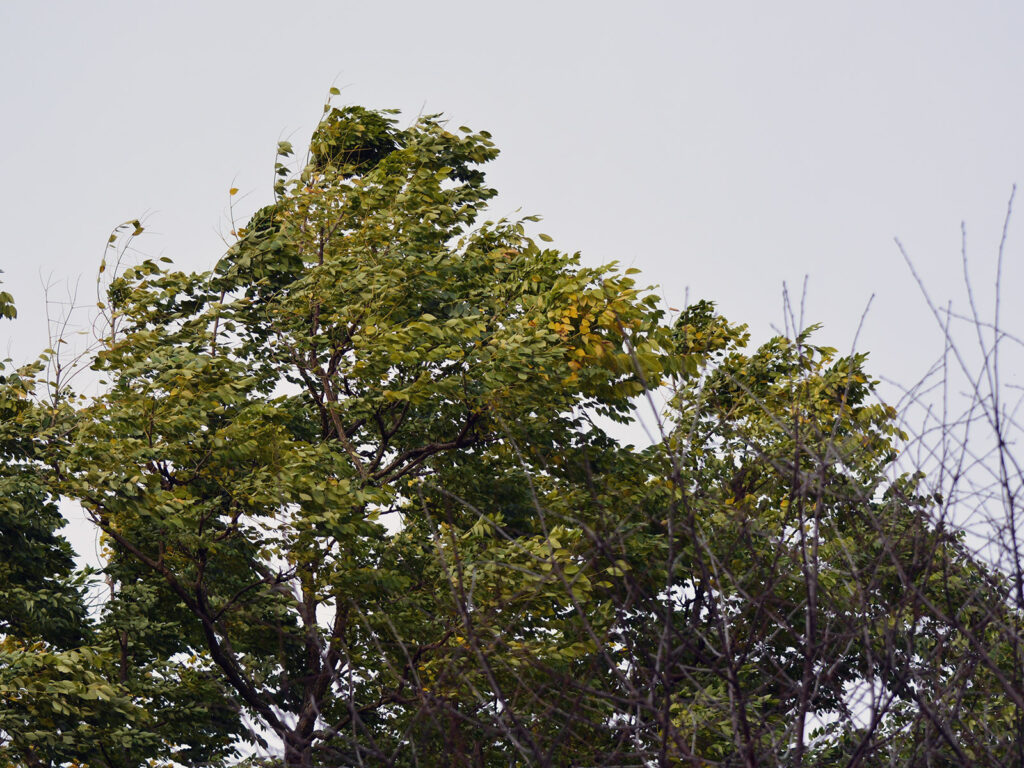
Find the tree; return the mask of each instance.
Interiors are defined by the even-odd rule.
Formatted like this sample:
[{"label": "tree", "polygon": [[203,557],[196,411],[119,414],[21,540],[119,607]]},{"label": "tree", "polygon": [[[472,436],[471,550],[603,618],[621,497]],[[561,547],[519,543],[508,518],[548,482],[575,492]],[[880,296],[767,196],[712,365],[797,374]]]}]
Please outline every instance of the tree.
[{"label": "tree", "polygon": [[[105,380],[103,394],[85,399],[58,382],[41,402],[38,364],[4,380],[3,482],[15,483],[4,535],[25,526],[35,552],[0,587],[9,675],[1,676],[0,755],[27,765],[135,766],[152,759],[187,765],[713,765],[952,764],[982,747],[973,724],[982,717],[1002,750],[1015,740],[1004,692],[1019,663],[1015,617],[1001,572],[968,553],[958,532],[935,522],[941,500],[923,490],[919,475],[892,472],[902,435],[895,410],[874,401],[864,358],[811,344],[812,328],[744,353],[748,335],[701,301],[670,323],[656,300],[613,266],[592,269],[526,235],[531,219],[477,223],[492,191],[478,167],[498,154],[487,133],[450,129],[434,115],[401,130],[391,113],[328,108],[297,174],[286,165],[292,147],[281,144],[274,202],[256,213],[212,271],[191,275],[150,260],[114,272],[101,308],[106,322],[91,365]],[[58,528],[57,500],[76,500],[104,535],[110,595],[88,612]],[[634,419],[636,397],[670,394],[656,444],[641,450],[611,440],[599,424]],[[985,674],[948,686],[948,671],[970,665]],[[24,590],[49,597],[26,615]]]},{"label": "tree", "polygon": [[[127,668],[149,659],[155,642],[163,659],[185,655],[217,670],[237,705],[282,743],[288,765],[353,759],[337,732],[367,729],[407,687],[405,663],[388,683],[377,644],[396,645],[383,619],[402,628],[402,615],[381,615],[377,606],[406,588],[410,573],[384,567],[395,541],[375,519],[390,514],[414,515],[409,500],[430,477],[442,478],[448,492],[467,495],[485,468],[500,474],[517,467],[513,443],[549,454],[591,439],[579,409],[593,407],[613,417],[628,411],[628,396],[640,390],[619,328],[631,327],[635,345],[653,344],[658,314],[625,277],[576,266],[575,259],[533,245],[518,222],[498,222],[470,230],[481,204],[493,194],[473,166],[496,154],[486,134],[452,134],[431,117],[402,132],[382,115],[352,109],[330,112],[315,136],[312,160],[272,206],[259,212],[215,271],[200,276],[164,271],[149,261],[127,270],[111,283],[106,309],[111,327],[94,365],[109,379],[109,392],[76,411],[74,426],[51,455],[61,470],[60,494],[79,500],[109,539],[113,555],[107,575],[122,586],[106,610],[115,627],[127,600],[148,626],[169,621],[176,629],[156,639],[139,638],[125,625]],[[444,641],[452,626],[415,626],[425,645]],[[387,153],[351,151],[354,135]]]}]

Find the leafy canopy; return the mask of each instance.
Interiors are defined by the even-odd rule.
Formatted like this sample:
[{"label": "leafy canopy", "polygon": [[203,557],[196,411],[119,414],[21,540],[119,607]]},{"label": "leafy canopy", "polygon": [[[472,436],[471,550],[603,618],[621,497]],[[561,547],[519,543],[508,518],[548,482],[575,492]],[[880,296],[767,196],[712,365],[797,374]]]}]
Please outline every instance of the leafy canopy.
[{"label": "leafy canopy", "polygon": [[[327,107],[302,168],[292,172],[290,144],[280,144],[274,202],[256,212],[211,271],[190,274],[149,259],[114,273],[101,308],[107,325],[91,361],[106,388],[87,400],[60,386],[40,400],[42,364],[11,371],[0,383],[3,557],[0,580],[2,646],[0,756],[19,765],[254,765],[259,754],[275,765],[750,765],[892,758],[892,745],[955,741],[917,709],[921,649],[973,637],[1004,611],[998,578],[965,555],[956,538],[932,525],[913,478],[886,478],[900,439],[894,410],[874,402],[864,358],[813,345],[809,331],[744,352],[748,334],[700,301],[670,323],[656,301],[614,266],[592,268],[527,236],[532,219],[480,221],[492,190],[479,167],[497,155],[489,133],[450,128],[435,115],[400,129],[393,113]],[[109,596],[90,612],[60,529],[60,499],[75,500],[104,535]],[[669,394],[658,441],[642,450],[613,441],[599,425],[634,420],[637,395]],[[865,681],[877,683],[894,715],[863,730],[849,714],[849,691]],[[954,625],[935,605],[973,601],[982,593],[985,607]],[[0,312],[13,317],[11,298],[0,293]]]}]

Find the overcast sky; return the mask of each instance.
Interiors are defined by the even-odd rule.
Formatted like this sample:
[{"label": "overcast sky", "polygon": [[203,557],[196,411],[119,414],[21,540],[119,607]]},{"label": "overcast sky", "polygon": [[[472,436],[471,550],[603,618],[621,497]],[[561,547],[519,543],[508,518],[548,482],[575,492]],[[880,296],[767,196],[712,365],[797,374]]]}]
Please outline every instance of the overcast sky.
[{"label": "overcast sky", "polygon": [[[107,233],[122,220],[144,216],[149,232],[141,247],[192,269],[208,268],[222,253],[230,186],[241,188],[241,216],[269,201],[274,147],[281,137],[304,143],[332,83],[342,88],[341,102],[448,114],[457,123],[491,131],[503,152],[489,176],[501,192],[495,214],[536,213],[564,250],[580,250],[589,264],[615,260],[638,268],[677,307],[685,296],[714,299],[730,318],[751,323],[759,338],[781,321],[780,286],[809,280],[806,320],[826,323],[821,341],[847,347],[870,295],[877,295],[860,342],[882,374],[910,378],[939,345],[892,238],[901,237],[940,299],[958,294],[960,221],[967,221],[969,249],[986,290],[1007,199],[1024,166],[1024,5],[1016,2],[528,2],[295,2],[286,9],[278,2],[5,2],[0,5],[0,74],[3,90],[0,269],[22,312],[17,324],[4,324],[4,349],[24,360],[44,343],[41,281],[82,280],[80,293],[89,301]],[[1019,296],[1022,224],[1011,228],[1008,294]]]},{"label": "overcast sky", "polygon": [[[239,218],[270,200],[274,146],[283,137],[304,144],[332,84],[343,90],[339,103],[402,108],[410,121],[419,111],[447,113],[456,123],[491,131],[503,154],[488,173],[500,192],[494,215],[538,214],[557,245],[595,264],[615,260],[640,269],[674,307],[686,296],[713,299],[732,320],[749,322],[760,340],[782,321],[781,286],[808,283],[806,322],[825,322],[821,342],[847,349],[870,296],[876,297],[857,347],[872,352],[872,371],[908,382],[921,374],[942,343],[892,239],[900,236],[938,299],[960,298],[960,225],[963,220],[980,291],[989,292],[1000,228],[1013,183],[1024,179],[1024,4],[1017,2],[530,2],[273,2],[57,2],[5,0],[0,5],[0,80],[3,90],[0,154],[0,268],[22,316],[1,328],[0,351],[28,360],[45,344],[44,281],[58,299],[77,278],[82,302],[94,301],[95,274],[110,229],[124,219],[143,218],[149,230],[140,247],[190,269],[210,268],[224,248],[229,188],[239,186]],[[1011,313],[1021,293],[1024,211],[1011,226],[1005,287]]]}]

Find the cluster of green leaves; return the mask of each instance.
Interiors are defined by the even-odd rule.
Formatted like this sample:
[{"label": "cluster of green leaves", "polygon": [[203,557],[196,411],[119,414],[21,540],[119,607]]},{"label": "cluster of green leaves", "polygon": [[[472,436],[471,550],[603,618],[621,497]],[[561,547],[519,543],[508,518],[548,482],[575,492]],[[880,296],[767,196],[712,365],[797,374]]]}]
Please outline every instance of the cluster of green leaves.
[{"label": "cluster of green leaves", "polygon": [[68,401],[34,398],[44,385],[45,361],[0,373],[0,607],[0,756],[10,765],[59,765],[71,762],[110,766],[138,765],[173,755],[195,756],[197,763],[229,750],[240,734],[209,726],[223,691],[207,673],[185,668],[147,640],[176,630],[166,624],[158,628],[140,613],[129,619],[132,587],[124,584],[107,611],[89,611],[88,586],[96,587],[91,571],[75,569],[70,544],[57,532],[66,524],[58,508],[62,470],[52,448],[75,429],[76,416]]},{"label": "cluster of green leaves", "polygon": [[[811,344],[812,328],[792,338],[776,337],[748,355],[744,329],[730,325],[703,302],[687,309],[674,325],[681,352],[709,354],[713,363],[677,388],[671,407],[675,429],[650,453],[660,460],[661,520],[649,545],[654,563],[679,563],[679,570],[649,571],[641,593],[654,598],[648,616],[672,616],[656,623],[640,622],[623,634],[631,656],[665,654],[660,668],[649,669],[648,685],[667,686],[673,742],[665,748],[680,759],[704,759],[747,764],[835,763],[834,740],[853,745],[845,759],[903,762],[929,735],[933,757],[954,752],[920,711],[920,686],[929,685],[948,696],[962,695],[962,688],[946,686],[951,659],[933,654],[960,622],[989,627],[1009,618],[998,579],[964,551],[957,536],[932,524],[934,500],[915,494],[918,477],[893,476],[891,469],[901,439],[894,410],[872,399],[873,383],[864,370],[865,356],[837,357],[835,350]],[[916,735],[894,718],[882,729],[858,730],[856,718],[884,719],[889,708],[914,710]],[[880,700],[851,713],[850,691],[868,681],[876,686]],[[956,731],[964,726],[946,712],[941,721]],[[991,688],[984,697],[990,706],[999,696]],[[836,725],[812,732],[822,720]],[[971,606],[976,618],[966,620],[964,609]]]},{"label": "cluster of green leaves", "polygon": [[[255,214],[213,270],[195,275],[149,259],[113,275],[103,307],[109,326],[92,361],[106,388],[90,400],[61,391],[40,402],[39,365],[11,373],[0,383],[3,564],[0,568],[0,628],[4,634],[0,755],[11,764],[133,766],[156,760],[203,767],[243,760],[248,765],[733,765],[865,762],[928,743],[956,753],[937,721],[959,732],[1016,713],[996,703],[1000,684],[1018,660],[1007,639],[1000,582],[931,519],[913,478],[887,478],[901,436],[892,410],[874,401],[863,358],[812,345],[810,331],[746,352],[747,334],[701,301],[669,324],[655,299],[614,267],[593,268],[528,236],[531,220],[478,222],[493,191],[478,167],[498,154],[490,137],[426,116],[402,130],[391,112],[327,108],[304,165],[293,173],[290,145],[280,145],[274,202]],[[55,504],[75,500],[103,533],[110,598],[86,612]],[[661,440],[641,451],[608,438],[598,418],[631,422],[638,394],[670,393]],[[963,717],[937,675],[976,652],[981,636],[991,638],[990,684]],[[888,697],[877,722],[864,731],[849,714],[849,690],[876,681]],[[921,698],[930,683],[929,701],[949,700],[943,717],[922,718]]]},{"label": "cluster of green leaves", "polygon": [[9,293],[5,291],[0,291],[0,317],[11,319],[15,318],[17,315],[16,308],[14,304],[13,296]]}]

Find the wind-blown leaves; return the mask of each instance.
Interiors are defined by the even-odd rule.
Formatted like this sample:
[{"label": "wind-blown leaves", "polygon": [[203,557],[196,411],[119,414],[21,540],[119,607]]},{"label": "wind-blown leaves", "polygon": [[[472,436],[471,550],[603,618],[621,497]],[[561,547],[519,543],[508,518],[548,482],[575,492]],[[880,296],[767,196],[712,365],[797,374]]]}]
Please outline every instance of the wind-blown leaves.
[{"label": "wind-blown leaves", "polygon": [[[293,147],[279,144],[274,203],[259,209],[210,272],[186,273],[147,259],[111,276],[104,309],[109,325],[90,361],[107,388],[89,399],[57,391],[47,404],[35,398],[41,366],[9,372],[0,384],[0,524],[3,528],[0,756],[27,765],[137,766],[157,759],[181,765],[858,765],[958,759],[979,747],[971,729],[983,718],[989,743],[1008,747],[1021,702],[1005,704],[1020,658],[1001,576],[966,553],[959,535],[935,524],[917,476],[891,472],[902,438],[893,409],[876,402],[865,358],[814,345],[815,328],[747,350],[748,334],[700,301],[669,324],[656,299],[613,265],[595,269],[528,236],[531,219],[481,222],[491,190],[479,166],[498,155],[490,136],[425,116],[402,130],[391,112],[328,108],[297,174],[284,165]],[[109,596],[90,612],[59,529],[61,499],[76,501],[103,535]],[[636,397],[662,398],[654,444],[641,450],[609,438],[601,424],[634,421]],[[955,691],[940,682],[948,672],[967,667],[980,673]],[[857,689],[875,695],[867,722],[855,715]]]}]

